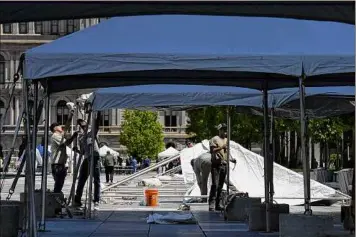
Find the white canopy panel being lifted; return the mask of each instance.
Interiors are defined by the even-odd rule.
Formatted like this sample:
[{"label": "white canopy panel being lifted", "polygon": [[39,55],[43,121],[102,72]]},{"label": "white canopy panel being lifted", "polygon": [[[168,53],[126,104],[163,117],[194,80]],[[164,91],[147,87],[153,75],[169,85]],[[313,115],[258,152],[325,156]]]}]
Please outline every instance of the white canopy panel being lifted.
[{"label": "white canopy panel being lifted", "polygon": [[[230,163],[230,183],[235,186],[238,191],[248,193],[250,197],[261,197],[263,202],[264,192],[264,166],[263,157],[248,150],[231,140],[230,144],[231,150],[231,157],[237,160],[236,166],[232,163]],[[300,205],[304,203],[303,176],[274,162],[274,181],[275,201],[278,203],[285,203],[291,205]],[[195,176],[190,163],[191,159],[196,158],[200,155],[209,151],[209,144],[207,140],[205,140],[191,148],[187,148],[181,151],[180,155],[184,179],[186,183],[194,182],[194,186],[188,191],[187,195],[192,196],[200,196],[200,190],[195,181]],[[311,197],[313,201],[322,200],[322,199],[342,195],[334,189],[313,180],[311,180]],[[209,184],[207,188],[211,188]]]}]

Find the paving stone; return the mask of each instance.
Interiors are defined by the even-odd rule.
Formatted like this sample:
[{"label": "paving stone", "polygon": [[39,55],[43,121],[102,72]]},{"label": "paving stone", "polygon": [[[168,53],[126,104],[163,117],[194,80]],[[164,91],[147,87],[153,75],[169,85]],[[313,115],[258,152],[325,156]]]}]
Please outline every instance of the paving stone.
[{"label": "paving stone", "polygon": [[150,233],[156,233],[160,232],[169,233],[177,233],[196,232],[202,232],[199,226],[195,224],[156,224],[152,224],[150,228]]},{"label": "paving stone", "polygon": [[151,233],[150,231],[149,237],[168,237],[166,236],[173,237],[204,237],[206,236],[202,233],[204,232],[187,232],[175,233],[177,232],[171,233]]},{"label": "paving stone", "polygon": [[105,233],[108,232],[112,231],[112,233],[126,231],[147,231],[148,233],[149,228],[150,228],[148,224],[144,223],[144,224],[124,222],[107,222],[102,224],[96,229],[95,234],[99,234],[105,232]]},{"label": "paving stone", "polygon": [[193,211],[192,213],[195,218],[199,223],[210,222],[219,222],[223,223],[225,222],[223,217],[220,213],[214,212],[197,212]]},{"label": "paving stone", "polygon": [[247,224],[241,223],[200,223],[200,226],[204,232],[208,231],[210,232],[214,231],[214,232],[218,231],[218,232],[222,231],[227,232],[244,232],[248,231],[248,227]]}]

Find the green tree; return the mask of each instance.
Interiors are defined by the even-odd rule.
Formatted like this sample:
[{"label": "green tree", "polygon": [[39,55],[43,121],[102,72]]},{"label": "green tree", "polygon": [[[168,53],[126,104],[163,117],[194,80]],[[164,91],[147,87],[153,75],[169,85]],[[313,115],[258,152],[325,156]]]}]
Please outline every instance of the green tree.
[{"label": "green tree", "polygon": [[158,121],[158,115],[156,112],[133,110],[125,110],[124,115],[125,120],[122,125],[122,130],[120,136],[120,140],[121,144],[126,146],[130,155],[137,157],[139,160],[146,156],[151,157],[156,157],[158,153],[164,149],[164,137],[161,124]]},{"label": "green tree", "polygon": [[224,111],[223,107],[207,107],[203,108],[188,110],[187,112],[189,119],[186,132],[194,137],[191,138],[196,142],[199,142],[205,139],[209,139],[217,134],[216,127],[219,123],[226,123],[226,108]]},{"label": "green tree", "polygon": [[342,121],[339,117],[333,117],[335,118],[314,119],[310,120],[309,123],[308,130],[309,128],[309,133],[312,137],[315,142],[330,142],[334,141],[339,140],[343,131],[345,126]]},{"label": "green tree", "polygon": [[[227,107],[206,107],[204,108],[189,110],[188,113],[189,120],[187,128],[187,133],[193,136],[194,142],[199,142],[205,139],[209,139],[217,134],[216,125],[227,122],[227,116],[226,118],[227,111]],[[253,115],[237,113],[234,109],[231,109],[231,139],[239,143],[248,148],[251,147],[251,143],[260,142],[262,139],[263,134],[261,131],[263,123],[262,117]]]},{"label": "green tree", "polygon": [[232,112],[231,133],[231,139],[239,143],[248,149],[251,149],[252,143],[258,143],[262,142],[263,138],[263,117],[255,115],[245,114],[240,113]]},{"label": "green tree", "polygon": [[322,159],[326,164],[326,168],[333,166],[337,168],[339,167],[339,157],[337,156],[333,157],[336,159],[329,159],[332,157],[328,157],[329,149],[329,145],[333,143],[336,144],[341,140],[341,136],[346,126],[343,121],[340,117],[332,117],[334,118],[314,119],[310,120],[308,126],[308,130],[309,128],[308,134],[312,137],[313,142],[320,143],[321,147],[322,155]]}]

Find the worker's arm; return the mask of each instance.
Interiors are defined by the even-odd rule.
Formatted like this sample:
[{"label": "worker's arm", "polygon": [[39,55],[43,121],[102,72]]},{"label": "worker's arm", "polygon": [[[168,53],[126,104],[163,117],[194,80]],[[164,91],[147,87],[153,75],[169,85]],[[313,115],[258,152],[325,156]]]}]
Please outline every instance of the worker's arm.
[{"label": "worker's arm", "polygon": [[63,143],[65,146],[69,146],[74,140],[78,136],[78,132],[74,132],[72,136],[68,139],[63,142]]},{"label": "worker's arm", "polygon": [[213,154],[220,151],[221,150],[226,149],[227,147],[227,146],[225,143],[224,145],[220,147],[218,146],[216,140],[215,142],[215,138],[213,138],[209,141],[210,145],[210,153]]}]

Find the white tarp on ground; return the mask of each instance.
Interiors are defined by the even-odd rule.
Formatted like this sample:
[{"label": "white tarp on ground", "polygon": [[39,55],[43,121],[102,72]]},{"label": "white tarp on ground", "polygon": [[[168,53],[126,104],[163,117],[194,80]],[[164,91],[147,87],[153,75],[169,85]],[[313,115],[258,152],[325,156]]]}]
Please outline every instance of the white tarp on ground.
[{"label": "white tarp on ground", "polygon": [[99,155],[102,157],[106,156],[108,150],[112,155],[116,156],[119,156],[119,152],[117,152],[114,150],[105,145],[101,147],[99,151]]},{"label": "white tarp on ground", "polygon": [[[263,166],[264,159],[263,157],[252,152],[238,144],[232,141],[230,144],[231,150],[231,156],[237,160],[236,168],[233,163],[230,163],[230,181],[237,189],[239,191],[248,193],[250,197],[261,197],[263,202],[264,192],[264,173]],[[291,205],[298,205],[303,204],[304,200],[303,176],[276,163],[274,163],[274,179],[275,201],[278,203],[285,203]],[[182,150],[180,154],[183,175],[186,183],[190,183],[195,182],[194,186],[188,191],[187,195],[194,196],[200,196],[200,191],[195,181],[195,176],[192,168],[190,164],[191,159],[196,157],[208,151],[209,141],[205,140],[201,143],[197,144],[193,147]],[[325,198],[335,196],[340,196],[335,190],[327,186],[312,180],[311,181],[311,198]],[[299,198],[297,199],[290,199],[292,198]],[[281,199],[282,197],[286,199]]]},{"label": "white tarp on ground", "polygon": [[172,147],[169,147],[169,148],[162,152],[158,154],[158,158],[165,158],[174,156],[180,153],[179,152],[179,151]]},{"label": "white tarp on ground", "polygon": [[[170,213],[164,215],[156,213],[148,215],[147,222],[149,224],[187,224],[196,223],[192,214],[190,213],[186,213],[182,214],[170,212]],[[167,235],[169,235],[168,232]]]}]

